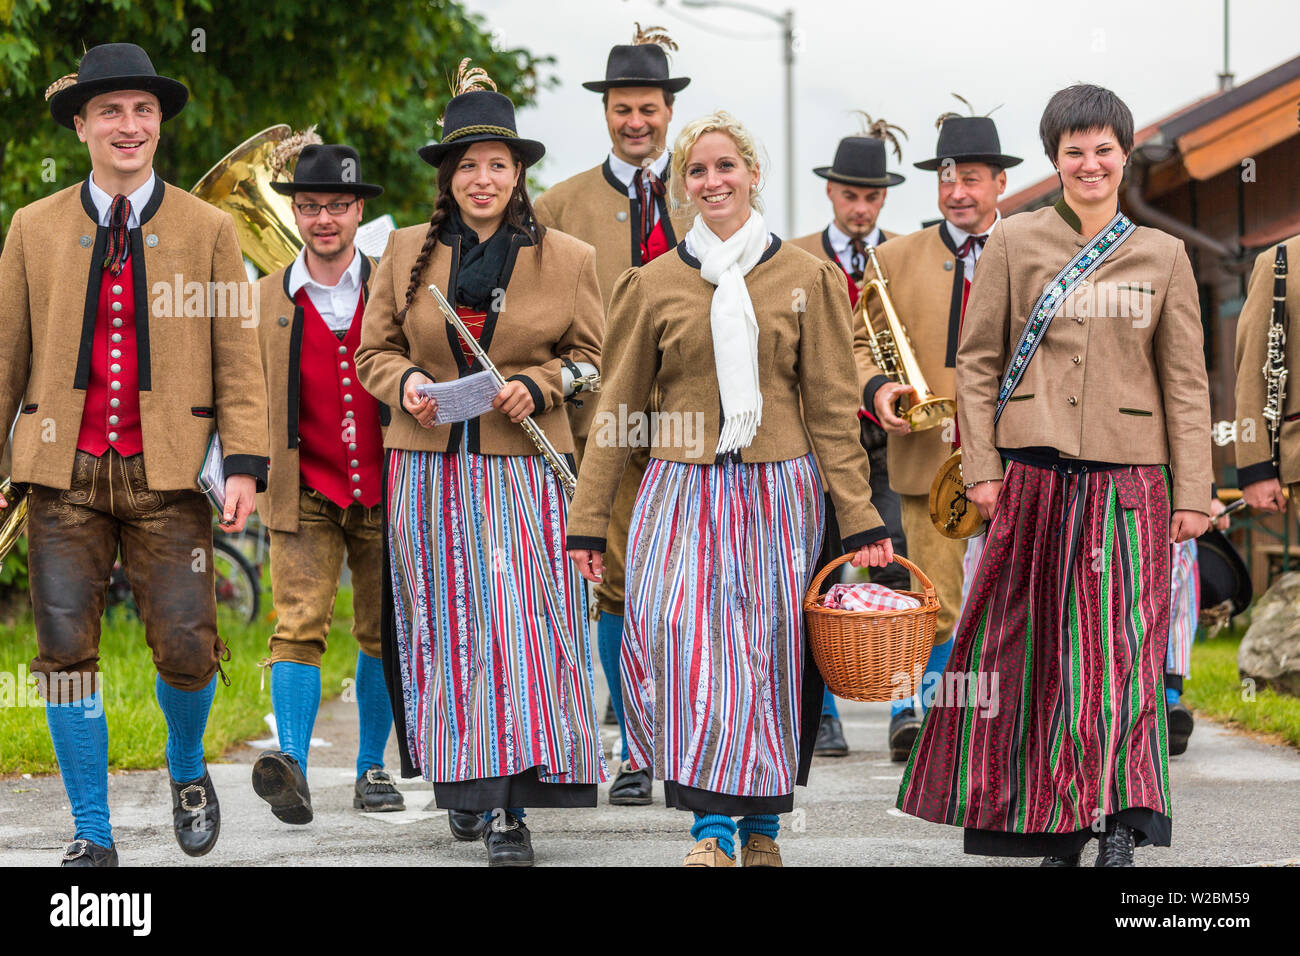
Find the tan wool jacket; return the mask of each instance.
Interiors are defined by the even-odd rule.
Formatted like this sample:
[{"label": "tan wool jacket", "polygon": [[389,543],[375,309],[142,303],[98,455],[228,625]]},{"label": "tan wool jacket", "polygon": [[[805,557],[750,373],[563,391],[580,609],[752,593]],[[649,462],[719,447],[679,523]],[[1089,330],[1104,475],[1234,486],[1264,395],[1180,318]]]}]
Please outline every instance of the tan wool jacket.
[{"label": "tan wool jacket", "polygon": [[[596,251],[596,270],[603,303],[606,311],[617,279],[628,268],[641,266],[638,231],[642,209],[639,200],[628,195],[626,187],[613,173],[607,156],[604,163],[552,186],[535,201],[537,219],[549,228],[560,230],[592,245]],[[684,237],[694,218],[694,211],[686,204],[673,211],[670,202],[660,202],[659,213],[670,248]],[[595,397],[583,395],[581,407],[574,402],[569,405],[571,425],[576,435],[586,436],[597,405]],[[663,180],[672,190],[668,177],[671,166],[671,157]]]},{"label": "tan wool jacket", "polygon": [[[941,223],[881,244],[875,251],[891,300],[907,333],[928,386],[936,396],[957,399],[955,366],[961,317],[960,309],[964,278],[950,238]],[[943,425],[920,432],[888,436],[887,461],[891,488],[905,495],[928,495],[932,481],[952,451],[953,430]],[[865,299],[860,296],[854,315],[854,350],[863,405],[875,415],[874,398],[879,387],[889,381],[872,356],[863,313]],[[885,322],[873,295],[871,304],[877,329]],[[867,281],[877,276],[869,260],[863,275]],[[984,267],[982,255],[975,273]]]},{"label": "tan wool jacket", "polygon": [[[650,457],[693,464],[714,464],[722,417],[709,316],[714,287],[700,276],[699,265],[682,245],[645,266],[625,273],[617,283],[608,319],[605,381],[568,519],[569,547],[604,551],[609,516],[635,433],[630,415],[645,411],[657,414],[658,427],[649,427]],[[759,327],[757,348],[763,420],[751,445],[738,453],[743,462],[786,461],[816,451],[849,550],[888,536],[870,500],[868,459],[857,438],[857,398],[850,355],[847,285],[842,271],[774,237],[764,255],[745,278]]]},{"label": "tan wool jacket", "polygon": [[[141,226],[130,233],[138,348],[139,397],[144,459],[149,487],[157,491],[194,489],[214,426],[222,440],[227,474],[252,474],[261,491],[266,485],[267,425],[266,393],[259,360],[252,284],[248,284],[231,216],[157,178],[153,196],[139,212]],[[87,179],[18,210],[11,221],[0,262],[0,420],[11,422],[21,407],[13,437],[13,479],[61,489],[69,488],[86,395],[102,268],[109,230],[99,226]],[[0,449],[8,436],[0,432]]]},{"label": "tan wool jacket", "polygon": [[1284,485],[1300,482],[1300,235],[1284,242],[1287,257],[1285,366],[1288,372],[1282,409],[1283,415],[1280,438],[1280,470],[1272,461],[1271,438],[1263,412],[1267,397],[1263,370],[1267,360],[1268,337],[1273,307],[1275,261],[1278,245],[1258,254],[1250,279],[1247,297],[1238,320],[1235,357],[1236,379],[1235,391],[1237,432],[1235,451],[1239,487],[1272,478],[1279,478]]},{"label": "tan wool jacket", "polygon": [[[258,335],[269,405],[270,451],[270,472],[267,489],[258,499],[258,511],[266,527],[277,531],[294,532],[298,530],[300,474],[298,440],[298,419],[300,403],[300,381],[291,380],[290,370],[299,368],[303,332],[304,310],[287,295],[291,265],[260,279],[258,284],[261,316],[258,326]],[[361,260],[361,296],[366,298],[375,263],[358,250]],[[388,408],[380,404],[381,425],[387,425]]]},{"label": "tan wool jacket", "polygon": [[1000,449],[1049,447],[1065,457],[1118,464],[1169,464],[1172,475],[1172,509],[1209,513],[1212,483],[1208,386],[1196,282],[1182,241],[1155,229],[1140,227],[1074,291],[1058,312],[995,429],[993,421],[1000,381],[1033,306],[1062,268],[1091,240],[1078,232],[1078,220],[1068,206],[1049,207],[1008,217],[992,234],[981,256],[967,307],[957,369],[964,479],[970,483],[1003,477]]},{"label": "tan wool jacket", "polygon": [[[453,326],[445,320],[427,286],[436,283],[451,304],[460,253],[459,237],[449,246],[439,239],[426,267],[419,290],[401,326],[393,318],[405,300],[410,273],[426,236],[427,224],[396,230],[390,237],[371,285],[356,360],[358,378],[370,394],[393,411],[385,437],[385,448],[456,452],[464,439],[472,452],[497,455],[540,454],[522,427],[494,410],[467,422],[421,427],[402,405],[402,390],[408,375],[419,370],[436,382],[447,382],[483,369],[466,361]],[[480,342],[502,376],[525,383],[537,405],[532,417],[560,453],[572,453],[574,447],[562,396],[562,359],[600,366],[602,312],[593,247],[557,230],[546,231],[541,252],[523,234],[514,235],[504,271],[505,290],[498,313],[489,311]]]}]

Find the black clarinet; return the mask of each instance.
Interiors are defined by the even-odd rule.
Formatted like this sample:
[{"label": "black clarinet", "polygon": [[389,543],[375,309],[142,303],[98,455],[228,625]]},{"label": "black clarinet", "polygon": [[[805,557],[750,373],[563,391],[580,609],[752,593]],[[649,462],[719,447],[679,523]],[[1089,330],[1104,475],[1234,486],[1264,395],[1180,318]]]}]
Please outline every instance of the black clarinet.
[{"label": "black clarinet", "polygon": [[1268,424],[1271,444],[1271,456],[1275,467],[1280,467],[1280,437],[1288,371],[1286,367],[1286,293],[1287,259],[1286,247],[1280,244],[1277,250],[1274,268],[1274,292],[1267,346],[1266,360],[1263,370],[1266,388],[1266,400],[1262,415]]}]

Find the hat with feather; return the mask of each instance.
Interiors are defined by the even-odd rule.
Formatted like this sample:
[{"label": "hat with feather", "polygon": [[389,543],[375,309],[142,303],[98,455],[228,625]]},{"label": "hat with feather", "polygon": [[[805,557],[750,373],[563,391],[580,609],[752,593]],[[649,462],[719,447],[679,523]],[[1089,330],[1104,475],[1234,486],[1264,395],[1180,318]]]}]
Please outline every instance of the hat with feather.
[{"label": "hat with feather", "polygon": [[[989,115],[981,116],[964,116],[951,112],[944,112],[936,122],[939,133],[935,157],[914,164],[917,168],[925,170],[936,170],[947,161],[955,163],[986,163],[1006,168],[1020,164],[1023,159],[1002,153],[999,136],[994,122]],[[953,96],[974,112],[968,101],[954,92]]]},{"label": "hat with feather", "polygon": [[545,147],[541,142],[521,138],[517,132],[514,106],[506,96],[496,91],[496,84],[481,67],[469,67],[470,59],[466,58],[460,62],[452,96],[441,120],[442,140],[419,148],[419,156],[435,168],[449,152],[464,145],[487,141],[501,141],[513,150],[524,165],[533,165],[545,155]]},{"label": "hat with feather", "polygon": [[100,94],[122,90],[140,90],[154,94],[160,102],[163,120],[170,119],[182,110],[188,99],[188,89],[180,82],[157,74],[146,52],[137,45],[129,43],[110,43],[95,46],[84,53],[76,73],[68,74],[57,80],[47,88],[45,95],[52,118],[67,128],[75,128],[74,118],[86,102]]},{"label": "hat with feather", "polygon": [[677,44],[668,36],[663,27],[651,26],[644,28],[637,22],[632,44],[614,46],[608,56],[605,80],[583,82],[583,88],[602,93],[615,87],[658,87],[675,94],[690,83],[689,77],[670,77],[667,52],[677,50]]},{"label": "hat with feather", "polygon": [[897,158],[901,161],[901,148],[894,131],[906,138],[906,131],[882,119],[874,120],[866,112],[858,111],[864,121],[862,135],[846,137],[840,141],[832,165],[813,168],[815,174],[833,182],[865,187],[892,187],[906,180],[902,175],[886,171],[887,145],[892,147]]}]

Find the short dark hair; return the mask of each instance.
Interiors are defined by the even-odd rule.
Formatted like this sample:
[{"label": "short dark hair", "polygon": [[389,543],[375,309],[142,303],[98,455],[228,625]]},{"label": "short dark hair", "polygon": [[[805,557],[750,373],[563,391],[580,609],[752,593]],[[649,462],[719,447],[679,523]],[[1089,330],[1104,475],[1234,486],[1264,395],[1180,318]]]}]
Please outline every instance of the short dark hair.
[{"label": "short dark hair", "polygon": [[[675,94],[671,91],[662,87],[647,87],[650,88],[656,88],[660,89],[663,95],[663,100],[666,108],[672,108],[675,98]],[[602,104],[606,109],[608,106],[608,90],[602,91]]]},{"label": "short dark hair", "polygon": [[1116,94],[1107,89],[1089,84],[1077,84],[1055,92],[1049,101],[1040,119],[1039,134],[1047,157],[1055,164],[1061,137],[1073,133],[1112,129],[1125,155],[1132,152],[1134,137],[1134,122],[1130,109]]}]

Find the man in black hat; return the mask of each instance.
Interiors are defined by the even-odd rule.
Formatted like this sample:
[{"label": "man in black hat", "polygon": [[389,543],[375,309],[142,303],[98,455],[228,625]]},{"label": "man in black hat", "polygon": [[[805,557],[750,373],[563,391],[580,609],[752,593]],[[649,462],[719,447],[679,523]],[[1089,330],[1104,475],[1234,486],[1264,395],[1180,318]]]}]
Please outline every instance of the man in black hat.
[{"label": "man in black hat", "polygon": [[[641,29],[639,23],[632,44],[614,46],[607,59],[606,79],[583,83],[584,88],[601,93],[612,150],[603,163],[552,187],[535,202],[537,216],[547,226],[573,235],[595,246],[598,279],[606,309],[617,277],[629,268],[641,266],[674,247],[691,223],[684,205],[680,213],[671,212],[668,201],[670,154],[665,145],[676,93],[689,84],[689,77],[671,77],[665,48],[675,50],[677,45],[657,27]],[[611,701],[624,741],[626,736],[619,673],[623,620],[625,553],[628,529],[638,487],[648,462],[648,448],[633,449],[612,514],[602,582],[597,588],[599,654],[610,690]],[[651,803],[652,774],[647,770],[621,771],[610,788],[610,803],[617,805],[643,805]],[[585,407],[569,407],[579,463],[590,428],[595,402],[589,401]],[[621,759],[628,759],[625,741]]]},{"label": "man in black hat", "polygon": [[311,735],[321,695],[320,668],[345,554],[353,586],[353,634],[359,644],[354,684],[360,729],[353,807],[366,811],[402,811],[404,802],[382,762],[393,718],[381,662],[380,613],[383,596],[382,426],[387,424],[388,409],[361,388],[353,366],[373,263],[353,244],[366,201],[383,193],[382,187],[362,182],[358,152],[346,145],[307,145],[301,149],[292,181],[271,183],[272,190],[292,198],[296,223],[304,245],[295,261],[258,282],[261,314],[258,330],[270,404],[271,479],[262,501],[263,522],[269,528],[272,586],[277,612],[276,630],[270,639],[271,695],[281,749],[260,754],[252,770],[253,787],[284,823],[305,824],[314,818],[306,774]]},{"label": "man in black hat", "polygon": [[[892,141],[899,159],[902,154],[890,131],[893,127],[883,121],[870,123],[869,134],[846,137],[840,141],[832,165],[816,167],[812,172],[827,180],[826,191],[832,207],[832,220],[823,231],[791,240],[793,244],[820,258],[835,262],[846,273],[851,306],[856,306],[867,261],[867,250],[897,236],[879,228],[878,219],[890,187],[904,183],[905,177],[886,170],[886,138]],[[898,495],[890,486],[886,452],[887,436],[869,409],[859,409],[860,440],[870,457],[872,500],[890,532],[896,554],[907,556]],[[843,756],[849,753],[833,695],[827,688],[814,753],[820,756]],[[818,569],[841,554],[833,506],[827,494],[827,527]],[[871,570],[870,581],[899,590],[909,587],[909,575],[899,564]]]},{"label": "man in black hat", "polygon": [[[162,123],[180,111],[189,96],[184,85],[156,73],[145,51],[132,43],[96,45],[82,59],[78,73],[63,77],[46,91],[52,117],[87,144],[92,166],[88,178],[15,212],[0,259],[0,285],[7,291],[0,308],[0,419],[13,422],[13,479],[29,484],[29,568],[38,653],[30,669],[39,676],[51,737],[77,828],[63,865],[114,866],[117,862],[107,803],[107,732],[98,677],[100,623],[110,571],[120,550],[158,672],[155,690],[166,721],[174,832],[183,852],[194,857],[210,852],[220,832],[220,806],[203,758],[202,738],[226,650],[217,633],[212,564],[212,507],[196,485],[210,441],[218,431],[224,453],[223,528],[241,530],[267,477],[266,403],[253,320],[239,311],[251,298],[231,217],[155,176],[152,165]],[[195,316],[194,283],[208,290]]]},{"label": "man in black hat", "polygon": [[[976,265],[984,244],[1000,217],[996,202],[1007,186],[1005,170],[1023,160],[1004,154],[992,119],[945,114],[942,118],[935,158],[913,164],[920,169],[938,172],[938,199],[943,221],[887,243],[877,251],[877,260],[899,317],[907,332],[926,381],[937,396],[955,398],[955,361],[964,310]],[[941,606],[934,646],[917,697],[894,702],[889,732],[891,760],[907,760],[921,724],[921,714],[932,699],[952,647],[952,637],[962,600],[963,565],[968,543],[941,536],[930,519],[928,497],[932,481],[959,441],[954,422],[915,433],[896,411],[896,402],[913,389],[891,379],[875,364],[859,307],[856,313],[855,348],[865,407],[872,411],[889,436],[887,454],[891,486],[900,494],[902,523],[910,559],[925,570],[934,583]],[[864,272],[867,281],[877,276],[869,261]]]}]

